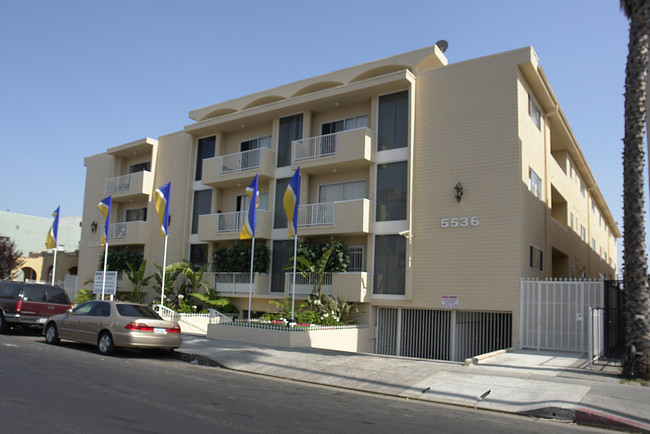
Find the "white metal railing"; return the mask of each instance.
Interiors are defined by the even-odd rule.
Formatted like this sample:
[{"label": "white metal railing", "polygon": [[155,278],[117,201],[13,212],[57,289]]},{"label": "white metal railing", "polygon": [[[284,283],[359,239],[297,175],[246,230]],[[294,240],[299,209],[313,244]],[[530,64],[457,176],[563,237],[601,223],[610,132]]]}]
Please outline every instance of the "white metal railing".
[{"label": "white metal railing", "polygon": [[294,147],[294,160],[297,161],[317,158],[329,155],[335,155],[337,152],[337,139],[338,133],[329,134],[313,137],[293,141]]},{"label": "white metal railing", "polygon": [[240,211],[236,212],[222,213],[217,214],[217,232],[238,232],[242,229],[246,216],[246,211]]},{"label": "white metal railing", "polygon": [[297,324],[293,326],[287,326],[281,321],[276,321],[254,320],[249,321],[245,320],[235,320],[231,322],[223,322],[219,324],[220,326],[252,328],[270,330],[277,330],[291,332],[303,332],[327,330],[335,330],[358,329],[367,328],[367,325],[334,325],[330,326],[310,325],[301,325]]},{"label": "white metal railing", "polygon": [[131,174],[124,175],[105,179],[105,193],[113,193],[128,190],[130,187],[130,180]]},{"label": "white metal railing", "polygon": [[330,202],[328,203],[321,203],[301,205],[299,206],[298,215],[298,226],[316,226],[333,225],[335,222],[335,214],[336,202]]},{"label": "white metal railing", "polygon": [[125,239],[127,232],[127,225],[126,221],[121,223],[116,223],[109,225],[108,240],[121,239]]},{"label": "white metal railing", "polygon": [[243,171],[248,169],[259,168],[261,163],[261,153],[263,148],[256,149],[225,155],[221,157],[221,174]]},{"label": "white metal railing", "polygon": [[[217,292],[222,293],[248,293],[250,290],[250,273],[235,273],[217,272],[214,276],[214,287]],[[253,274],[253,285],[255,282],[255,274]]]},{"label": "white metal railing", "polygon": [[[296,273],[296,294],[304,295],[309,294],[316,293],[315,285],[317,281],[318,277],[316,274],[310,274],[308,278],[302,275],[303,274]],[[324,273],[321,288],[322,294],[332,295],[332,273]],[[285,273],[285,278],[288,282],[288,288],[290,294],[292,292],[293,278],[293,273],[290,272]]]}]

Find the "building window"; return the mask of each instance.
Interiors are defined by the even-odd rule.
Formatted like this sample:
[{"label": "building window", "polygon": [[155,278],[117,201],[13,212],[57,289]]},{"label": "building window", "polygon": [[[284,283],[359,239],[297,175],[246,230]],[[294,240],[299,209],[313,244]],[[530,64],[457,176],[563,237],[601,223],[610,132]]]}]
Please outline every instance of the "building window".
[{"label": "building window", "polygon": [[125,221],[127,222],[138,221],[146,221],[147,215],[147,207],[142,207],[144,208],[127,209],[125,213]]},{"label": "building window", "polygon": [[198,140],[197,149],[197,155],[195,171],[195,180],[202,180],[202,164],[204,159],[210,158],[214,157],[215,153],[215,149],[216,137],[214,136],[203,138]]},{"label": "building window", "polygon": [[271,268],[271,293],[284,293],[285,283],[285,273],[284,266],[291,263],[290,259],[293,255],[294,240],[284,240],[282,241],[273,241],[272,254],[271,259],[272,263]]},{"label": "building window", "polygon": [[349,256],[350,262],[349,266],[347,271],[352,272],[360,272],[364,270],[364,257],[365,249],[363,245],[358,246],[348,246],[347,251]]},{"label": "building window", "polygon": [[543,201],[542,194],[542,182],[540,177],[531,169],[529,169],[529,189],[533,194],[533,195]]},{"label": "building window", "polygon": [[266,148],[271,149],[271,137],[272,136],[268,135],[240,142],[240,152],[262,148]]},{"label": "building window", "polygon": [[408,143],[408,120],[409,116],[408,103],[408,90],[396,93],[379,97],[378,124],[378,151],[407,147]]},{"label": "building window", "polygon": [[[236,201],[236,211],[238,212],[243,211],[247,211],[249,203],[251,198],[245,194],[243,195],[238,195]],[[258,205],[257,210],[268,210],[268,192],[259,192],[258,197]]]},{"label": "building window", "polygon": [[571,159],[569,159],[570,173],[570,177],[571,179],[575,179],[575,169],[573,163]]},{"label": "building window", "polygon": [[574,226],[574,214],[572,213],[570,213],[570,226],[573,230]]},{"label": "building window", "polygon": [[582,224],[581,227],[581,237],[582,241],[586,241],[586,230],[584,226]]},{"label": "building window", "polygon": [[364,179],[360,181],[355,181],[322,185],[319,186],[319,203],[323,203],[359,199],[365,198],[366,192],[366,183]]},{"label": "building window", "polygon": [[279,119],[278,148],[277,167],[283,167],[291,165],[291,155],[292,141],[302,139],[303,131],[303,115],[302,114],[294,115]]},{"label": "building window", "polygon": [[533,100],[530,94],[528,94],[528,99],[529,105],[528,103],[529,114],[534,123],[537,127],[537,128],[541,130],[541,112],[539,108]]},{"label": "building window", "polygon": [[146,162],[134,164],[129,166],[129,173],[135,173],[143,171],[150,171],[151,169],[151,163],[152,162],[148,161]]},{"label": "building window", "polygon": [[321,126],[321,134],[324,135],[359,128],[368,127],[368,115],[362,115],[360,116],[353,117],[335,121],[324,123]]},{"label": "building window", "polygon": [[597,251],[596,246],[596,242],[595,238],[592,238],[592,248],[595,252]]},{"label": "building window", "polygon": [[405,295],[405,274],[406,252],[406,239],[398,235],[379,235],[375,237],[375,253],[374,268],[373,293],[379,295]]},{"label": "building window", "polygon": [[291,178],[285,178],[283,179],[276,179],[276,185],[274,207],[274,229],[286,228],[288,223],[285,212],[283,206],[283,200],[285,192]]},{"label": "building window", "polygon": [[193,267],[197,269],[208,263],[208,244],[190,244],[190,263]]},{"label": "building window", "polygon": [[196,191],[194,193],[193,211],[192,220],[191,234],[197,234],[198,230],[199,216],[201,215],[210,214],[211,210],[212,189]]},{"label": "building window", "polygon": [[581,178],[579,179],[580,185],[580,190],[582,197],[585,197],[586,195],[586,187],[582,179]]},{"label": "building window", "polygon": [[377,166],[377,183],[376,206],[376,220],[381,221],[402,220],[406,219],[407,191],[407,163],[404,161],[395,163],[383,164]]},{"label": "building window", "polygon": [[540,271],[543,271],[543,251],[535,246],[531,245],[530,247],[530,251],[529,264],[530,268]]}]

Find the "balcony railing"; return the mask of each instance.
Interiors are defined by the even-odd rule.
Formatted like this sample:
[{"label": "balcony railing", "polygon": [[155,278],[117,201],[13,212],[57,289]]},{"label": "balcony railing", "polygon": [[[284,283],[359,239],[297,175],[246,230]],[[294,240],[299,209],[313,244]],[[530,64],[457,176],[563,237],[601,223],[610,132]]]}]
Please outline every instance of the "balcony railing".
[{"label": "balcony railing", "polygon": [[338,133],[328,134],[294,141],[294,160],[297,161],[312,159],[330,155],[335,155],[337,151],[337,141]]},{"label": "balcony railing", "polygon": [[105,184],[106,188],[105,189],[106,193],[113,193],[128,190],[130,187],[130,183],[131,173],[126,175],[118,176],[119,177],[108,178],[105,180]]},{"label": "balcony railing", "polygon": [[261,162],[261,154],[263,147],[258,149],[255,149],[232,154],[225,155],[221,157],[221,174],[226,174],[251,169],[260,168]]},{"label": "balcony railing", "polygon": [[[250,273],[230,273],[220,272],[218,273],[214,273],[214,287],[218,293],[249,293],[250,289]],[[253,284],[255,281],[255,274],[253,274]]]},{"label": "balcony railing", "polygon": [[298,215],[298,225],[303,227],[310,226],[318,226],[333,225],[335,222],[335,216],[336,202],[331,202],[329,203],[320,203],[304,205],[299,206]]},{"label": "balcony railing", "polygon": [[[315,283],[317,282],[318,276],[315,274],[311,274],[307,277],[297,273],[296,276],[296,288],[295,293],[301,295],[306,295],[316,293]],[[332,273],[324,273],[321,288],[322,294],[332,295]],[[289,294],[291,294],[293,282],[293,273],[285,273],[285,278],[288,283],[288,288]]]},{"label": "balcony railing", "polygon": [[119,223],[110,224],[109,228],[108,237],[109,240],[122,239],[126,239],[127,229],[127,222],[123,222]]},{"label": "balcony railing", "polygon": [[238,211],[240,212],[221,213],[217,215],[217,232],[239,232],[243,227],[247,212],[245,211]]}]

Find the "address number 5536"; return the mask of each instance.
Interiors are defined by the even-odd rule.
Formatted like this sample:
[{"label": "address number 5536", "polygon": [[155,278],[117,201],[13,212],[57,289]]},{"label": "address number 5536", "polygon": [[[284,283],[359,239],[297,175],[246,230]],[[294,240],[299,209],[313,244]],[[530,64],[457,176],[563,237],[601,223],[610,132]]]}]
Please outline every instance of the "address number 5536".
[{"label": "address number 5536", "polygon": [[460,217],[442,218],[439,225],[443,228],[454,228],[458,227],[479,226],[479,220],[477,216],[470,217]]}]

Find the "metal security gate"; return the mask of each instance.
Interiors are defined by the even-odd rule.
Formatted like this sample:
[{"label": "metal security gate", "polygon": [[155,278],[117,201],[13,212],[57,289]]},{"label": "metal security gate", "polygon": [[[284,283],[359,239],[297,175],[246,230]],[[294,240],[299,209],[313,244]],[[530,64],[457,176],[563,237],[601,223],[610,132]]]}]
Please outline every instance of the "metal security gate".
[{"label": "metal security gate", "polygon": [[511,347],[512,343],[512,315],[508,312],[476,312],[445,310],[407,309],[377,307],[376,311],[375,342],[375,353],[441,360],[461,361],[480,354]]},{"label": "metal security gate", "polygon": [[586,353],[588,349],[588,329],[589,307],[603,307],[603,281],[574,280],[570,281],[549,280],[544,281],[521,279],[520,296],[520,347],[541,350],[554,350]]}]

